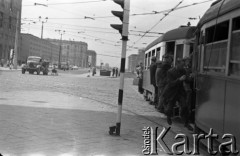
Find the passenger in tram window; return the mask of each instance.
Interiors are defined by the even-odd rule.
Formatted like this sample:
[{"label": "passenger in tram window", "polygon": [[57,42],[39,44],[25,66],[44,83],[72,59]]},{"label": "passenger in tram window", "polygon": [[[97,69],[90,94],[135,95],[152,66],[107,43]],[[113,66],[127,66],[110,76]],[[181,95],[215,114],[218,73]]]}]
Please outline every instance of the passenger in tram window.
[{"label": "passenger in tram window", "polygon": [[158,93],[158,89],[156,85],[156,81],[155,77],[157,68],[156,59],[156,58],[154,55],[151,60],[150,71],[150,84],[153,85],[154,89],[154,101],[149,104],[151,104],[155,105],[156,108],[158,101],[158,95],[157,97]]},{"label": "passenger in tram window", "polygon": [[171,68],[173,60],[171,56],[171,55],[166,54],[164,55],[163,56],[163,61],[160,69],[160,67],[157,68],[156,77],[156,83],[158,87],[159,94],[159,98],[157,108],[159,112],[163,113],[165,112],[164,109],[164,99],[162,95],[162,93],[164,89],[167,84],[167,73],[170,68]]},{"label": "passenger in tram window", "polygon": [[143,65],[144,64],[140,63],[138,69],[137,67],[139,80],[138,85],[138,90],[140,94],[143,94],[143,87],[142,89],[143,83]]},{"label": "passenger in tram window", "polygon": [[177,101],[179,102],[181,111],[181,116],[184,123],[184,126],[188,128],[190,130],[192,130],[191,126],[189,124],[189,118],[188,120],[189,115],[188,106],[186,100],[186,93],[183,86],[183,83],[186,79],[187,78],[185,69],[184,68],[185,63],[183,59],[177,61],[177,65],[169,70],[167,74],[167,80],[168,84],[167,85],[164,89],[163,93],[163,97],[166,98],[167,104],[166,113],[167,117],[167,121],[170,126],[172,123],[171,116],[172,118],[173,113],[173,109]]}]

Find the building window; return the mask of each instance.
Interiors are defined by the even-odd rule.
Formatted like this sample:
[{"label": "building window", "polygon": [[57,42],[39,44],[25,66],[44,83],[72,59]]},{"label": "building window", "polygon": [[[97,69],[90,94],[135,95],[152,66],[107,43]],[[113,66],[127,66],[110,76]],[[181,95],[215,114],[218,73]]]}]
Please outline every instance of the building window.
[{"label": "building window", "polygon": [[0,27],[3,27],[3,18],[4,20],[3,16],[3,12],[0,12]]}]

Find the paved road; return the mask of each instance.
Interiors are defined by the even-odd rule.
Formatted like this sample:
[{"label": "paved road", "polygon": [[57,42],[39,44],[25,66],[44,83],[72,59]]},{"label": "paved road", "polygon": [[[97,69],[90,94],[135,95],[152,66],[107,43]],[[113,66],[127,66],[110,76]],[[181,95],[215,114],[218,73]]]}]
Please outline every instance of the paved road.
[{"label": "paved road", "polygon": [[[80,75],[76,74],[62,73],[58,76],[48,76],[27,74],[23,74],[19,71],[2,71],[0,77],[0,151],[3,155],[14,156],[63,156],[64,154],[68,156],[95,155],[102,155],[106,156],[119,155],[142,155],[143,137],[142,129],[146,126],[158,127],[161,129],[168,126],[163,115],[155,111],[155,109],[144,101],[143,97],[137,92],[137,87],[132,85],[132,79],[126,79],[125,82],[122,120],[121,137],[108,136],[108,127],[115,125],[117,106],[117,98],[118,94],[119,78],[101,77],[97,75],[94,77],[87,77],[87,74]],[[179,132],[184,133],[188,132],[179,125],[181,124],[176,124],[172,126],[172,130],[166,138],[167,145],[172,145],[175,134]],[[159,155],[165,155],[163,151],[159,151]]]}]

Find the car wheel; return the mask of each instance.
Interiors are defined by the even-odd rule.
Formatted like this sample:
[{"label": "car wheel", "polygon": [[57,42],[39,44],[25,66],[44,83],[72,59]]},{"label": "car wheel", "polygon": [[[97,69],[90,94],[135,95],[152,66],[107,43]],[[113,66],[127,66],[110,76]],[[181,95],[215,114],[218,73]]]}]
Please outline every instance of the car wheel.
[{"label": "car wheel", "polygon": [[25,74],[25,69],[22,69],[22,74]]}]

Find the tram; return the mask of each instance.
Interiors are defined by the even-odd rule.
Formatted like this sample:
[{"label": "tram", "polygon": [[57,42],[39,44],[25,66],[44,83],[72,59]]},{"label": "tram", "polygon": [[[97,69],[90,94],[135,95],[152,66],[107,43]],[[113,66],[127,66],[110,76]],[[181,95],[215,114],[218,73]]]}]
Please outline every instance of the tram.
[{"label": "tram", "polygon": [[[150,72],[148,69],[151,63],[151,57],[156,56],[158,60],[162,60],[162,56],[167,53],[173,56],[175,65],[177,58],[182,58],[191,54],[193,55],[193,69],[196,74],[195,81],[196,102],[195,109],[195,128],[207,133],[212,128],[213,132],[221,136],[225,134],[231,134],[237,139],[236,146],[240,150],[240,71],[240,0],[216,0],[206,12],[199,22],[197,27],[181,27],[167,32],[147,46],[145,50],[145,58],[144,65],[145,69],[143,79],[144,96],[146,100],[154,100],[154,89],[152,85],[150,85]],[[220,137],[218,141],[220,143],[224,140]]]},{"label": "tram", "polygon": [[144,69],[145,69],[143,73],[143,80],[144,98],[147,100],[153,101],[155,95],[154,94],[154,88],[150,83],[150,71],[148,70],[151,63],[151,59],[154,55],[158,60],[162,61],[162,57],[165,53],[166,54],[172,55],[174,62],[173,60],[173,65],[175,65],[177,59],[179,58],[183,58],[190,55],[193,51],[194,41],[194,33],[196,29],[196,27],[186,26],[180,26],[180,27],[169,31],[164,34],[148,45],[145,50]]},{"label": "tram", "polygon": [[226,133],[234,135],[236,137],[238,150],[240,147],[240,75],[240,0],[220,0],[222,1],[217,1],[209,8],[201,19],[198,24],[198,30],[196,34],[197,46],[194,55],[195,68],[198,73],[196,79],[196,100],[195,121],[196,127],[206,132],[208,132],[211,127],[214,132],[221,136]]}]

